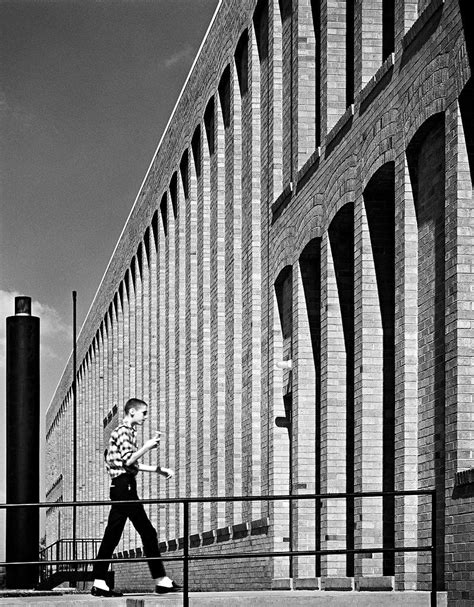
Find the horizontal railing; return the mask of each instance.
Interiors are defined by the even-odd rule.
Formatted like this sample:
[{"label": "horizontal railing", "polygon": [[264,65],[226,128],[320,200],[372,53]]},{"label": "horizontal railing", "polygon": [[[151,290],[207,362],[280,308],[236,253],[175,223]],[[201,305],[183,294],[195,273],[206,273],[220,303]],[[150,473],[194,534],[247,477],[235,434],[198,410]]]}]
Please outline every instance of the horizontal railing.
[{"label": "horizontal railing", "polygon": [[[121,558],[119,563],[134,562],[147,562],[160,559],[164,561],[183,561],[183,606],[189,607],[189,563],[193,561],[244,558],[264,558],[368,554],[387,554],[429,552],[431,559],[431,578],[430,607],[436,607],[437,574],[436,569],[437,554],[436,517],[436,492],[432,490],[409,490],[405,491],[383,491],[343,493],[335,493],[226,497],[201,497],[169,498],[114,501],[114,504],[183,504],[183,555],[171,557],[145,557]],[[431,500],[431,541],[430,545],[333,549],[293,550],[281,551],[237,552],[230,554],[221,554],[193,555],[189,553],[190,523],[190,505],[204,503],[259,502],[332,500],[337,499],[349,500],[366,498],[403,497],[408,496],[428,496]],[[76,558],[29,561],[10,561],[0,562],[0,566],[35,565],[87,565],[94,561],[98,562],[117,563],[116,559],[77,558],[77,551],[72,550],[76,553]],[[53,505],[58,508],[102,506],[111,506],[110,500],[58,502]],[[46,508],[52,507],[50,502],[37,502],[39,503],[0,504],[0,509],[27,507]],[[80,540],[76,540],[76,549],[79,544]]]}]

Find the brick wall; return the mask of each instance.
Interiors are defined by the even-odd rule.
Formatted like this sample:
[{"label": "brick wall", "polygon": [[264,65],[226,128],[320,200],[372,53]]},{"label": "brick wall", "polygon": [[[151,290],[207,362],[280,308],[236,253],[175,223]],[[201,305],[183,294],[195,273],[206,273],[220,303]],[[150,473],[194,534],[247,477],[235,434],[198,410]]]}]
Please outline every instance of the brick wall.
[{"label": "brick wall", "polygon": [[[466,540],[474,505],[470,471],[474,466],[472,443],[472,204],[472,6],[463,0],[342,2],[338,1],[223,0],[140,190],[78,340],[79,499],[103,499],[108,493],[102,457],[102,421],[115,403],[120,409],[128,396],[137,395],[150,401],[150,427],[163,429],[159,461],[177,469],[172,483],[147,476],[138,487],[144,497],[328,491],[437,488],[438,584],[446,587],[454,606],[474,601],[474,584],[465,570],[473,561],[472,543]],[[194,534],[268,516],[273,532],[264,541],[276,549],[314,544],[329,548],[429,541],[430,515],[426,498],[407,498],[297,505],[262,503],[192,506],[191,530]],[[374,555],[359,557],[327,556],[320,559],[276,559],[259,567],[259,584],[289,578],[322,577],[325,585],[335,576],[348,586],[359,579],[393,575],[397,590],[423,588],[428,584],[429,562],[427,555]],[[62,473],[62,498],[72,498],[72,400],[70,360],[47,414],[48,490]],[[160,505],[149,508],[161,538],[175,538],[183,525],[177,505]],[[79,516],[80,533],[101,536],[107,509],[92,508]],[[54,541],[58,527],[57,508],[47,520],[48,541]],[[119,552],[137,546],[136,533],[126,530]],[[61,515],[61,534],[70,535],[70,510]],[[274,418],[287,416],[291,408],[290,430],[276,426]],[[291,357],[293,369],[280,370],[275,363]],[[231,566],[225,561],[216,568],[216,580]],[[221,542],[218,550],[230,550],[232,543]]]},{"label": "brick wall", "polygon": [[[269,589],[271,584],[271,557],[251,558],[238,558],[232,559],[192,561],[189,564],[189,587],[191,591],[227,591],[255,589]],[[238,530],[227,527],[200,535],[199,540],[196,535],[191,538],[191,546],[197,542],[199,546],[190,548],[189,556],[209,556],[216,554],[258,553],[272,550],[272,543],[268,534],[268,522],[264,519],[245,525],[239,525]],[[154,591],[154,585],[146,563],[120,563],[120,556],[132,556],[129,552],[119,554],[113,565],[115,573],[115,586],[125,591],[133,592]],[[166,572],[172,578],[182,583],[183,569],[182,561],[164,561]],[[160,543],[163,559],[183,557],[183,551],[178,549],[178,542]],[[140,550],[138,556],[143,556]]]}]

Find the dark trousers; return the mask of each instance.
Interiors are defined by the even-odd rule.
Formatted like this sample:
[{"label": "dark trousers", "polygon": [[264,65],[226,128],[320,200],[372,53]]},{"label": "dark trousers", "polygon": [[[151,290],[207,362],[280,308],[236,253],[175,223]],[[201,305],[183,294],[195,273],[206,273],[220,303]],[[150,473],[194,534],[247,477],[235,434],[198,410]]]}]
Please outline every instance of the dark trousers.
[{"label": "dark trousers", "polygon": [[[149,519],[141,503],[135,504],[112,504],[102,542],[96,557],[98,559],[110,559],[120,540],[127,518],[131,521],[142,540],[145,557],[160,557],[156,531]],[[123,474],[112,480],[110,495],[112,502],[123,500],[137,500],[136,477],[131,474]],[[164,566],[161,560],[148,561],[149,568],[153,578],[162,577],[166,575]],[[95,579],[105,579],[109,563],[105,562],[95,562],[93,570]]]}]

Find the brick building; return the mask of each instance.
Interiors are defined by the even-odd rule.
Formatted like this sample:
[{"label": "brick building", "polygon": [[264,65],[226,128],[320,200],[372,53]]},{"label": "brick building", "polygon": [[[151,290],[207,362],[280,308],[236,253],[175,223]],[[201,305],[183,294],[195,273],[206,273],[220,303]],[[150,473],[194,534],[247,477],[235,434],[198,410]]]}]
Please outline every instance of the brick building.
[{"label": "brick building", "polygon": [[[107,499],[107,484],[101,453],[127,396],[139,396],[151,403],[151,426],[165,430],[160,449],[161,461],[177,471],[173,483],[142,478],[141,495],[146,498],[428,489],[437,489],[438,581],[453,606],[474,602],[474,383],[472,378],[474,315],[474,214],[473,187],[474,155],[473,2],[465,0],[221,0],[139,192],[78,340],[78,500]],[[268,549],[326,549],[412,545],[431,541],[430,498],[411,496],[295,503],[251,502],[191,506],[191,549],[205,553]],[[199,588],[337,586],[391,585],[396,590],[427,589],[430,582],[430,559],[426,553],[344,555],[209,562],[205,580],[191,576],[192,585]],[[72,369],[70,361],[47,413],[47,498],[53,503],[72,499]],[[174,504],[149,507],[167,556],[179,555],[183,510]],[[78,509],[78,538],[102,537],[107,508]],[[47,518],[47,542],[71,536],[71,511],[50,506]],[[149,584],[145,565],[117,563],[115,569],[121,587],[142,588]],[[130,528],[118,549],[120,555],[140,554],[140,542]]]}]

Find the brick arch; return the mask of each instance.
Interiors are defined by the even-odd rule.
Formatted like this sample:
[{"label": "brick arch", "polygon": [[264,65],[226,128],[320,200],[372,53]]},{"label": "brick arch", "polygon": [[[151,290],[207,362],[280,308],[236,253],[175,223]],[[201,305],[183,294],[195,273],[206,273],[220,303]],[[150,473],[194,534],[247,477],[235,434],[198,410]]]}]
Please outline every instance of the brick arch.
[{"label": "brick arch", "polygon": [[388,165],[394,165],[396,159],[396,155],[393,149],[392,149],[375,159],[362,179],[362,186],[363,190],[370,186],[373,182],[379,178],[381,173],[385,170]]},{"label": "brick arch", "polygon": [[151,226],[149,225],[146,229],[144,234],[143,241],[145,252],[145,260],[148,265],[150,262],[150,248],[151,230]]},{"label": "brick arch", "polygon": [[190,179],[189,178],[189,149],[186,147],[182,154],[179,166],[179,171],[180,173],[182,186],[185,199],[189,198]]},{"label": "brick arch", "polygon": [[169,190],[172,209],[174,218],[176,219],[178,212],[178,182],[177,171],[174,171],[171,177],[169,185]]},{"label": "brick arch", "polygon": [[[445,111],[447,91],[446,90],[446,84],[449,80],[449,67],[450,53],[444,53],[435,57],[427,67],[413,83],[407,92],[406,96],[409,100],[402,113],[400,111],[400,131],[404,133],[405,141],[411,141],[417,132],[428,119],[435,115]],[[426,95],[419,95],[419,91],[425,88],[427,89]]]},{"label": "brick arch", "polygon": [[344,206],[348,204],[353,204],[355,196],[354,188],[357,181],[357,160],[355,154],[351,154],[346,157],[345,162],[342,162],[338,169],[338,174],[334,176],[329,185],[330,187],[325,192],[324,208],[325,216],[322,222],[322,227],[330,226],[335,217]]},{"label": "brick arch", "polygon": [[292,266],[294,259],[294,236],[292,232],[287,232],[285,236],[278,239],[277,245],[273,248],[271,257],[269,261],[272,263],[271,271],[271,276],[279,276],[285,266]]},{"label": "brick arch", "polygon": [[143,241],[141,241],[138,245],[135,258],[135,262],[136,268],[138,270],[138,274],[141,278],[143,275],[143,265],[145,256],[143,254]]},{"label": "brick arch", "polygon": [[155,210],[152,217],[151,224],[151,235],[155,249],[155,251],[157,250],[158,240],[158,211],[156,208]]},{"label": "brick arch", "polygon": [[274,287],[277,294],[277,299],[283,336],[284,340],[291,337],[292,329],[292,315],[285,307],[289,301],[292,302],[292,280],[293,266],[289,264],[281,269],[274,283]]},{"label": "brick arch", "polygon": [[191,149],[193,162],[192,162],[197,180],[200,176],[202,171],[202,143],[201,124],[199,124],[195,127],[191,141]]},{"label": "brick arch", "polygon": [[241,96],[244,96],[248,91],[248,56],[249,34],[248,27],[242,31],[235,49],[234,58],[238,80],[239,88]]},{"label": "brick arch", "polygon": [[384,164],[395,161],[397,144],[400,134],[398,120],[398,113],[391,108],[377,121],[377,125],[373,127],[379,129],[375,137],[366,137],[366,143],[362,148],[359,158],[358,167],[359,179],[362,183],[363,190],[375,174]]},{"label": "brick arch", "polygon": [[444,112],[436,112],[428,116],[425,120],[421,121],[415,132],[413,132],[406,149],[408,164],[413,191],[415,205],[416,209],[418,205],[418,198],[419,190],[418,186],[419,170],[418,157],[430,134],[436,128],[440,129],[442,123],[443,131],[442,136],[444,141]]},{"label": "brick arch", "polygon": [[126,270],[123,281],[124,287],[124,294],[127,298],[128,299],[130,295],[130,293],[131,275],[130,267]]},{"label": "brick arch", "polygon": [[309,244],[313,240],[321,237],[322,229],[321,225],[322,221],[322,209],[321,205],[314,205],[307,214],[301,214],[295,228],[296,237],[294,245],[295,253],[300,257],[304,250]]}]

